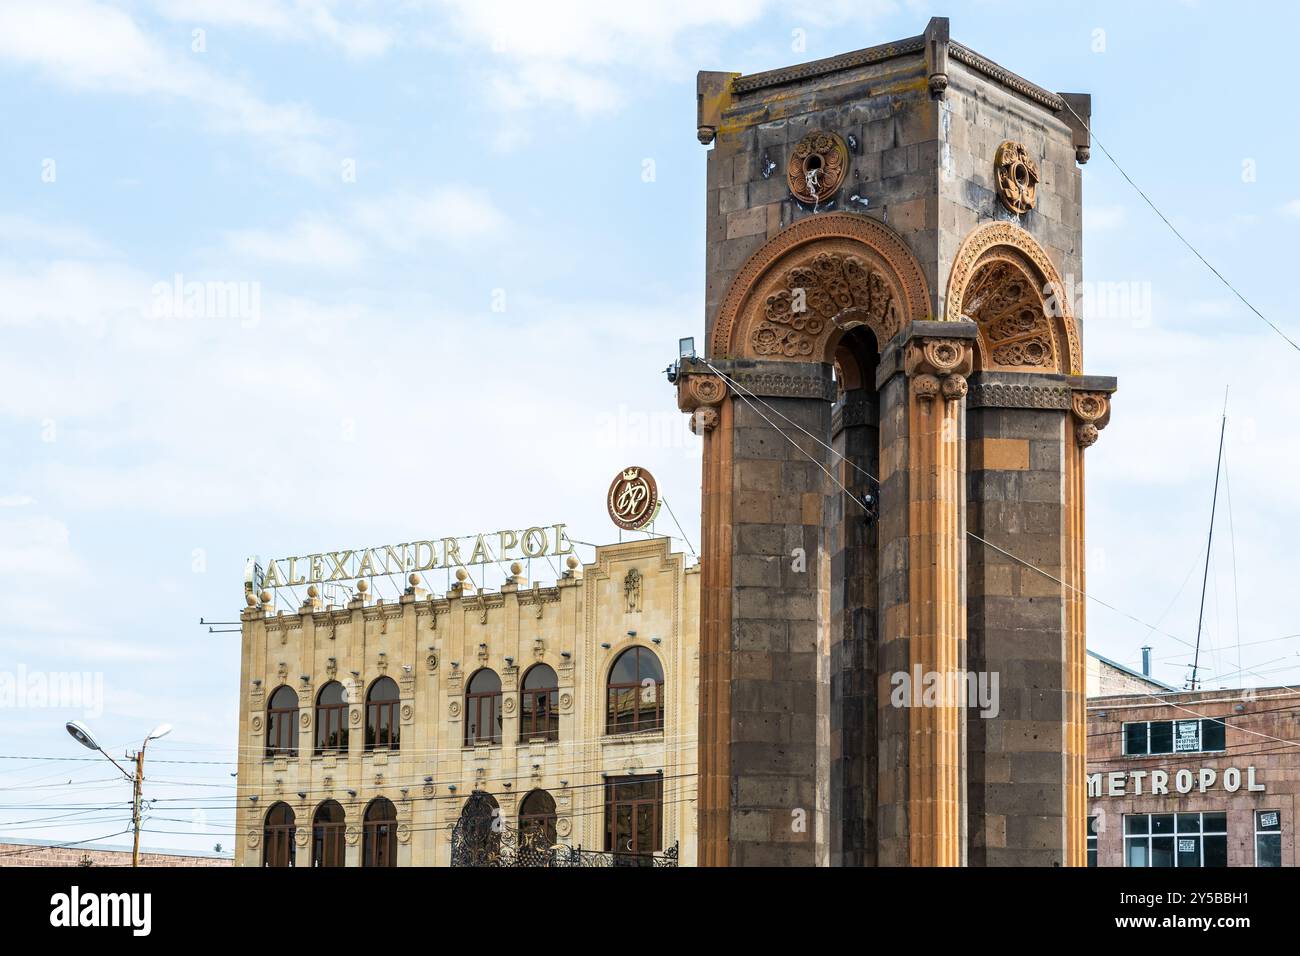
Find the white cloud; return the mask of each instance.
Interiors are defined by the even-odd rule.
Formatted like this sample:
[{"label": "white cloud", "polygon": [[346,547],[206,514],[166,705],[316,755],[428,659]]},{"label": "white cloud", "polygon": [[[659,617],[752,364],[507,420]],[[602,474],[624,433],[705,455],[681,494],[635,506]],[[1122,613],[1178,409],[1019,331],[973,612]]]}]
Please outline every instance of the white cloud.
[{"label": "white cloud", "polygon": [[261,143],[275,163],[298,174],[315,177],[333,173],[337,163],[321,142],[333,129],[303,104],[266,102],[245,86],[213,71],[186,48],[172,49],[149,36],[127,12],[90,0],[44,0],[40,4],[0,6],[0,60],[38,71],[49,81],[77,91],[175,98],[199,105],[215,131],[248,135]]},{"label": "white cloud", "polygon": [[1281,207],[1283,214],[1294,217],[1300,217],[1300,199],[1295,199],[1286,203]]},{"label": "white cloud", "polygon": [[[523,111],[544,103],[557,103],[591,114],[615,110],[624,102],[624,89],[641,71],[664,72],[683,69],[679,47],[685,41],[714,32],[740,28],[755,21],[766,5],[765,0],[725,0],[703,4],[690,0],[665,0],[657,3],[613,4],[597,0],[570,0],[561,4],[539,4],[518,0],[440,0],[456,35],[489,56],[494,105],[504,110]],[[447,48],[447,40],[439,33],[432,42]]]},{"label": "white cloud", "polygon": [[313,216],[299,220],[284,230],[276,231],[259,229],[230,231],[226,237],[227,248],[235,255],[269,262],[326,269],[355,267],[365,255],[365,249],[355,233],[339,227],[327,219]]},{"label": "white cloud", "polygon": [[281,229],[236,230],[226,234],[226,250],[235,255],[267,262],[328,269],[357,267],[373,252],[420,255],[430,243],[456,243],[494,237],[503,233],[508,220],[491,202],[459,188],[443,188],[424,193],[401,193],[381,198],[354,202],[337,216],[309,215]]},{"label": "white cloud", "polygon": [[340,49],[349,57],[360,58],[379,56],[387,52],[395,41],[394,30],[374,24],[339,20],[333,12],[340,4],[319,0],[294,0],[290,3],[279,0],[157,0],[153,6],[165,18],[200,28],[229,27],[258,31],[282,39],[301,42],[312,39],[322,39]]},{"label": "white cloud", "polygon": [[56,253],[82,257],[97,257],[107,255],[112,251],[110,246],[83,228],[40,221],[19,215],[0,215],[0,241],[10,246],[13,253],[34,252],[38,250],[45,255]]}]

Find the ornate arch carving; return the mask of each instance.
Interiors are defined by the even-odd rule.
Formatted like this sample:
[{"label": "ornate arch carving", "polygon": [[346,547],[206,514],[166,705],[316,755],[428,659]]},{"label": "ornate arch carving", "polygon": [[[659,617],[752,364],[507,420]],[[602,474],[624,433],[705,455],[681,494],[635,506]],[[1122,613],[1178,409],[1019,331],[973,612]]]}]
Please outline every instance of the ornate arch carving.
[{"label": "ornate arch carving", "polygon": [[736,275],[721,306],[709,346],[713,358],[771,358],[798,361],[830,361],[833,342],[845,330],[864,323],[872,329],[881,347],[909,322],[929,318],[929,291],[919,263],[900,237],[886,225],[860,215],[833,213],[803,218],[783,230],[753,254]]},{"label": "ornate arch carving", "polygon": [[967,234],[954,260],[947,287],[944,318],[952,322],[970,318],[979,326],[980,334],[977,345],[978,367],[987,369],[1034,370],[1082,374],[1082,356],[1076,321],[1061,279],[1049,256],[1028,232],[1009,222],[988,222]]}]

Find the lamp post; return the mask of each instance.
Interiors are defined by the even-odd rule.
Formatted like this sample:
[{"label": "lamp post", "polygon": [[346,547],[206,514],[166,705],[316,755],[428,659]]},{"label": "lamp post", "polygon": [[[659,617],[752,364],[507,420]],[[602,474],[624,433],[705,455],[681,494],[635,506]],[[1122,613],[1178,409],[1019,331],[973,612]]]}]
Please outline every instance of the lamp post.
[{"label": "lamp post", "polygon": [[144,759],[145,750],[149,741],[160,738],[171,732],[172,728],[170,724],[161,724],[148,734],[142,743],[140,750],[133,757],[135,764],[135,774],[130,773],[108,754],[96,741],[86,725],[78,721],[68,721],[65,726],[69,734],[82,745],[105,756],[123,775],[133,786],[133,807],[132,820],[134,835],[132,862],[132,867],[138,867],[141,817],[141,805]]}]

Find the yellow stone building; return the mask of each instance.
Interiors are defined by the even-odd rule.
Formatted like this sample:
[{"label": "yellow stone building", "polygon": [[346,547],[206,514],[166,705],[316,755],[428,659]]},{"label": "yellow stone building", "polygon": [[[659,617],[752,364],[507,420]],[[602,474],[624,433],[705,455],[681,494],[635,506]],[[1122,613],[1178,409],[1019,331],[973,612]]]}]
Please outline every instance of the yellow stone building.
[{"label": "yellow stone building", "polygon": [[563,576],[548,587],[524,582],[517,562],[499,590],[474,588],[463,568],[447,594],[429,593],[416,573],[399,599],[376,599],[362,576],[343,607],[327,604],[314,583],[301,607],[276,607],[291,590],[250,590],[242,624],[236,863],[247,866],[448,866],[456,843],[457,862],[648,863],[695,863],[698,669],[699,575],[664,537],[599,546],[588,565],[569,555]]}]

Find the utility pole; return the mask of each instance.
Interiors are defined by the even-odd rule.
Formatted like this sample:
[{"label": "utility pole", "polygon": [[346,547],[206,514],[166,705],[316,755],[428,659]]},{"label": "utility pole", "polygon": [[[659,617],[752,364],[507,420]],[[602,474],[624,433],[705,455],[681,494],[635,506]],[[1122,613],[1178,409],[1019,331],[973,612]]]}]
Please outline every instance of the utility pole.
[{"label": "utility pole", "polygon": [[140,838],[143,773],[145,750],[150,740],[157,739],[171,732],[172,728],[169,724],[159,725],[145,738],[138,752],[134,755],[135,767],[134,776],[108,754],[95,740],[88,727],[78,721],[69,721],[65,726],[70,735],[88,749],[102,753],[123,775],[133,786],[132,815],[133,842],[132,867],[138,867]]},{"label": "utility pole", "polygon": [[134,836],[132,860],[132,867],[138,867],[139,863],[140,830],[141,822],[141,803],[143,776],[144,745],[136,755],[136,771],[134,781],[133,810],[133,822]]}]

